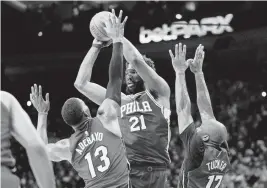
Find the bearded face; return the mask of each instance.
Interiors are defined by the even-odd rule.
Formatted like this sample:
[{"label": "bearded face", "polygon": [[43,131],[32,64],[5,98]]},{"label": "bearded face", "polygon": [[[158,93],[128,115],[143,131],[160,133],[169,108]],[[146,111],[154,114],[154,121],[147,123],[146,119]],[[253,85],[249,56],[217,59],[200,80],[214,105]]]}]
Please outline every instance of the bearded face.
[{"label": "bearded face", "polygon": [[139,92],[144,91],[144,83],[140,76],[138,75],[136,71],[132,66],[131,64],[127,64],[125,75],[126,90],[126,94],[134,94]]}]

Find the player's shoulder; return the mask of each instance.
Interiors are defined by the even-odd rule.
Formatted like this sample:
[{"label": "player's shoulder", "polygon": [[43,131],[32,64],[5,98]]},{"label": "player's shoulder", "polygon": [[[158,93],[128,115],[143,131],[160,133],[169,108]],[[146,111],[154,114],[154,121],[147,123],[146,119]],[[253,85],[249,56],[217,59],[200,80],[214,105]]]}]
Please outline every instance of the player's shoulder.
[{"label": "player's shoulder", "polygon": [[2,101],[9,100],[14,100],[15,98],[11,93],[4,91],[1,90],[1,97]]},{"label": "player's shoulder", "polygon": [[12,105],[16,104],[18,102],[16,98],[11,94],[10,93],[5,91],[1,91],[1,103],[5,105],[3,106],[6,106],[6,108],[10,109]]}]

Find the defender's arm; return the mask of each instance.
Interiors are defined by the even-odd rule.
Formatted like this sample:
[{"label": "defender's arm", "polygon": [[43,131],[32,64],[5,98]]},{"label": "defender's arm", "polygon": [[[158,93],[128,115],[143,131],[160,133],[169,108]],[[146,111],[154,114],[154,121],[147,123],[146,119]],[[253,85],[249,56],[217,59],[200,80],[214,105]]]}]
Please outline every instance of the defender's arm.
[{"label": "defender's arm", "polygon": [[112,132],[116,135],[122,137],[118,121],[117,113],[120,109],[121,101],[121,90],[123,75],[123,50],[122,39],[124,32],[124,25],[127,19],[127,16],[121,24],[122,11],[120,11],[120,15],[117,23],[115,20],[115,13],[112,9],[113,15],[113,22],[109,21],[107,31],[111,36],[113,40],[113,48],[112,55],[109,67],[109,80],[106,93],[105,100],[101,105],[98,111],[98,115],[106,128]]},{"label": "defender's arm", "polygon": [[60,141],[54,144],[55,143],[48,143],[47,128],[47,118],[50,107],[49,95],[47,92],[46,96],[46,100],[43,99],[42,92],[42,88],[41,86],[37,87],[36,83],[31,89],[30,99],[33,105],[36,109],[38,112],[38,114],[37,131],[40,137],[45,143],[46,149],[48,153],[50,160],[55,161],[67,160],[70,161],[71,159],[71,154],[69,148],[69,141],[66,139]]},{"label": "defender's arm", "polygon": [[185,77],[185,72],[189,65],[189,61],[185,61],[186,53],[186,45],[182,46],[181,42],[178,49],[178,45],[175,45],[175,57],[173,54],[171,50],[169,52],[172,60],[172,64],[176,73],[175,91],[176,103],[176,109],[178,117],[178,120],[179,134],[182,134],[185,129],[193,122],[193,119],[191,115],[191,104],[187,89]]},{"label": "defender's arm", "polygon": [[201,45],[199,45],[196,51],[195,57],[193,62],[191,63],[190,67],[191,71],[195,74],[196,87],[197,91],[197,102],[201,117],[202,121],[210,119],[215,119],[215,116],[214,116],[211,102],[209,92],[206,85],[203,72],[202,71],[202,67],[204,59],[205,54],[203,50],[205,48]]},{"label": "defender's arm", "polygon": [[15,137],[17,141],[19,141],[26,150],[29,160],[30,165],[39,186],[43,188],[50,187],[55,188],[55,179],[53,170],[51,162],[49,161],[47,153],[45,149],[45,145],[38,135],[28,115],[22,108],[17,99],[10,94],[1,91],[1,99],[3,99],[3,103],[6,103],[7,108],[9,108],[11,125],[12,125],[11,134]]}]

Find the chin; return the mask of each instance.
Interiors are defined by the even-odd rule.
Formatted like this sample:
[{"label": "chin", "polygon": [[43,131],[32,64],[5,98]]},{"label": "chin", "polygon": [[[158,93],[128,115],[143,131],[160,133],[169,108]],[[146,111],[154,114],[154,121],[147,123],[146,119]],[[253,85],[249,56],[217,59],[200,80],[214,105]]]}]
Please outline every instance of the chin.
[{"label": "chin", "polygon": [[129,94],[134,94],[135,92],[135,88],[129,88],[127,85],[126,89],[126,93]]}]

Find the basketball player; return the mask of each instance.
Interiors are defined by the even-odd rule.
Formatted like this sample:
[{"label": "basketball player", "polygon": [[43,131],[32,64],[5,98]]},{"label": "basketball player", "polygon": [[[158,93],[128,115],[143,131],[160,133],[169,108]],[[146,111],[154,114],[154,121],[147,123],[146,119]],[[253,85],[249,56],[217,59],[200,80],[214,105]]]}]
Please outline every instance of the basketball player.
[{"label": "basketball player", "polygon": [[25,148],[28,156],[31,168],[35,176],[37,183],[40,188],[55,188],[55,179],[54,174],[51,163],[48,158],[43,141],[39,137],[29,117],[23,109],[15,97],[9,93],[4,91],[0,91],[1,93],[1,188],[20,188],[20,181],[18,177],[13,174],[10,169],[15,166],[15,160],[12,156],[10,146],[11,148],[10,140],[12,135]]},{"label": "basketball player", "polygon": [[[190,59],[186,61],[186,45],[179,44],[175,46],[175,57],[170,49],[169,51],[172,61],[173,67],[176,73],[176,82],[175,86],[176,104],[180,137],[185,148],[185,158],[182,167],[178,184],[178,188],[219,188],[224,174],[230,169],[230,165],[227,150],[220,146],[227,140],[227,131],[223,124],[217,121],[214,116],[209,95],[202,70],[202,66],[204,58],[203,46],[201,45],[197,48],[194,60]],[[191,105],[186,86],[185,76],[185,72],[189,65],[191,70],[195,75],[197,90],[197,102],[201,117],[202,123],[200,127],[196,128],[191,115]]]},{"label": "basketball player", "polygon": [[[168,150],[170,135],[169,127],[170,109],[170,89],[165,80],[156,73],[154,63],[151,59],[141,55],[137,49],[125,38],[123,40],[123,53],[126,60],[126,70],[125,74],[126,94],[122,93],[121,120],[120,124],[127,151],[127,155],[131,165],[130,177],[133,188],[163,188],[167,186],[167,170],[170,160]],[[102,46],[93,45],[85,57],[81,65],[79,73],[74,85],[80,92],[99,105],[104,101],[106,89],[97,84],[90,82],[93,65]]]},{"label": "basketball player", "polygon": [[38,122],[39,133],[46,142],[51,160],[56,161],[66,160],[70,162],[79,175],[85,182],[86,188],[129,188],[129,171],[125,148],[121,137],[121,133],[118,121],[117,114],[120,108],[121,100],[120,94],[121,90],[123,71],[123,51],[122,40],[124,32],[124,26],[127,16],[121,24],[122,11],[117,21],[115,18],[115,12],[110,19],[106,29],[112,39],[113,45],[113,51],[109,69],[109,81],[106,94],[105,99],[99,108],[96,117],[92,118],[88,108],[83,101],[77,98],[69,98],[64,104],[61,111],[64,121],[73,128],[75,132],[69,139],[65,139],[53,144],[48,144],[46,128],[47,124],[47,113],[49,109],[49,99],[47,94],[45,102],[42,97],[42,90],[41,86],[37,90],[37,85],[32,86],[31,100],[39,113]]}]

